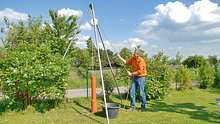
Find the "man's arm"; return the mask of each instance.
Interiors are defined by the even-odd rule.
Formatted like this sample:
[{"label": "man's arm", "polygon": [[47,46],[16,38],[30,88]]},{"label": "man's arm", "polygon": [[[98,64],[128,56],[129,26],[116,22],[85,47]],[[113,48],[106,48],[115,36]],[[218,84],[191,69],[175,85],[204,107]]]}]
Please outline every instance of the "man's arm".
[{"label": "man's arm", "polygon": [[117,55],[120,60],[125,64],[126,64],[126,60],[120,56],[119,52]]}]

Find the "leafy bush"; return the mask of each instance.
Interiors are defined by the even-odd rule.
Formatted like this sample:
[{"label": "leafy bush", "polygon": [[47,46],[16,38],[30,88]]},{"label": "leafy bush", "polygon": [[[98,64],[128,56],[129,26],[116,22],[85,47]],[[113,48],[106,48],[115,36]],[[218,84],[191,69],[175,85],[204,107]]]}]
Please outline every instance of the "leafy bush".
[{"label": "leafy bush", "polygon": [[215,68],[215,72],[214,77],[215,75],[214,83],[214,87],[220,87],[220,68],[216,67]]},{"label": "leafy bush", "polygon": [[167,88],[164,88],[164,85],[160,82],[156,80],[152,79],[153,80],[147,80],[147,85],[145,85],[145,91],[148,99],[160,99],[164,97],[162,96],[165,96],[167,92]]},{"label": "leafy bush", "polygon": [[[106,95],[108,95],[108,96],[112,94],[114,89],[114,85],[112,84],[114,84],[114,80],[112,75],[109,73],[104,73],[103,78],[104,78],[105,88]],[[101,83],[101,80],[100,81]]]},{"label": "leafy bush", "polygon": [[192,88],[192,83],[189,70],[184,66],[181,65],[177,70],[175,77],[176,84],[180,84],[176,86],[179,86],[177,87],[179,90],[190,89]]},{"label": "leafy bush", "polygon": [[[63,57],[65,52],[68,45],[79,32],[79,27],[77,24],[77,16],[71,16],[68,17],[64,16],[58,16],[57,11],[50,10],[49,14],[51,18],[51,22],[50,23],[46,22],[43,24],[40,18],[35,18],[29,17],[28,22],[11,23],[5,18],[5,22],[7,30],[5,40],[5,52],[4,56],[0,60],[0,81],[2,85],[5,98],[4,100],[7,108],[19,110],[20,108],[24,109],[28,104],[35,105],[43,105],[39,104],[35,104],[35,102],[40,101],[44,102],[46,100],[58,102],[64,97],[64,92],[67,78],[71,61],[70,60],[74,53],[74,47],[70,47],[69,53],[66,57],[64,62]],[[52,26],[49,24],[52,22]],[[1,53],[0,57],[2,57]]]},{"label": "leafy bush", "polygon": [[146,94],[149,99],[160,99],[164,97],[168,92],[169,87],[172,80],[173,74],[172,70],[168,64],[168,60],[167,56],[164,56],[162,52],[160,52],[151,59],[150,60],[148,67],[148,75],[146,79],[146,84],[147,82],[146,89]]},{"label": "leafy bush", "polygon": [[68,61],[63,61],[61,55],[57,54],[52,54],[51,50],[45,45],[43,45],[40,47],[36,47],[26,43],[18,44],[17,47],[12,50],[8,50],[6,57],[0,61],[0,66],[3,73],[2,77],[3,83],[4,95],[10,99],[17,101],[22,101],[26,105],[31,103],[31,100],[42,99],[62,99],[64,96],[66,77],[68,74]]},{"label": "leafy bush", "polygon": [[214,79],[214,70],[209,64],[206,64],[202,65],[199,69],[200,84],[200,88],[205,89],[210,86],[213,85]]},{"label": "leafy bush", "polygon": [[46,111],[47,111],[57,106],[60,101],[59,100],[51,99],[45,99],[43,100],[36,100],[33,105],[36,111],[43,113]]},{"label": "leafy bush", "polygon": [[189,73],[191,80],[199,80],[199,69],[197,68],[187,68],[190,74]]}]

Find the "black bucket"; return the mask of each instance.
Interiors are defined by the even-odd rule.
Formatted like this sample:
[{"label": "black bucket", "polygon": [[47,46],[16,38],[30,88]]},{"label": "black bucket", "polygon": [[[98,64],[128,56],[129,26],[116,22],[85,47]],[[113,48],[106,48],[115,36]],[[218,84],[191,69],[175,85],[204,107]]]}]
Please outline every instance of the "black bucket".
[{"label": "black bucket", "polygon": [[[120,106],[118,104],[112,103],[107,103],[108,115],[110,119],[116,118],[118,114]],[[103,110],[105,113],[105,107],[103,104]]]}]

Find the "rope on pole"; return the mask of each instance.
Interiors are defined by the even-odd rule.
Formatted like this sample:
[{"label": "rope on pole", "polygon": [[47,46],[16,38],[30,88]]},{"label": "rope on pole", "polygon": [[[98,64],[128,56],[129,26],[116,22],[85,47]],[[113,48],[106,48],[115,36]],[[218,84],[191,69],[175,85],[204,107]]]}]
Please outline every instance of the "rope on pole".
[{"label": "rope on pole", "polygon": [[89,6],[92,11],[92,17],[94,25],[92,26],[94,27],[95,39],[97,47],[98,51],[97,49],[98,53],[98,58],[100,70],[100,75],[102,84],[102,88],[104,99],[105,110],[107,121],[108,124],[109,124],[109,118],[107,105],[106,98],[105,90],[104,81],[103,77],[102,64],[100,56],[99,45],[98,38],[97,40],[98,36],[96,29],[95,18],[95,11],[93,5],[94,4],[90,4]]}]

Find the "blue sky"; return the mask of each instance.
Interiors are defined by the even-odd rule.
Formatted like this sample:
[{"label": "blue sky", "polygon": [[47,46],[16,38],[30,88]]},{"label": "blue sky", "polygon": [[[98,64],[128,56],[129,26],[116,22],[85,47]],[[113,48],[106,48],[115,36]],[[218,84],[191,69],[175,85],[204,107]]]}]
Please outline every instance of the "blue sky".
[{"label": "blue sky", "polygon": [[85,45],[83,40],[92,34],[90,22],[90,16],[88,12],[88,6],[90,2],[94,3],[96,10],[96,14],[102,29],[107,46],[115,51],[119,50],[123,47],[133,48],[133,46],[140,44],[152,56],[162,49],[168,56],[174,56],[178,51],[185,56],[196,54],[199,54],[207,56],[210,54],[220,56],[220,8],[219,1],[215,0],[201,0],[197,1],[193,0],[180,0],[178,1],[172,0],[107,0],[37,0],[1,0],[0,9],[0,20],[4,16],[14,15],[10,20],[15,21],[21,19],[25,20],[27,14],[34,16],[43,16],[44,20],[49,20],[48,13],[48,9],[55,9],[61,12],[70,13],[74,11],[67,11],[67,9],[82,13],[78,23],[84,27],[80,36],[81,40],[78,44],[81,46]]}]

